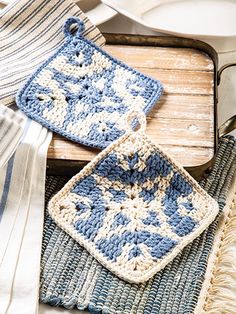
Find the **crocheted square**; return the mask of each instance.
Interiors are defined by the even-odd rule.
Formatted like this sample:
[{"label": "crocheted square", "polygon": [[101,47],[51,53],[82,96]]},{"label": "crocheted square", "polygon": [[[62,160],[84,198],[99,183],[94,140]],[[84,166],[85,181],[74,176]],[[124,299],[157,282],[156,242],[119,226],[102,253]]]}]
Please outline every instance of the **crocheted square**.
[{"label": "crocheted square", "polygon": [[144,133],[144,127],[136,132],[130,131],[104,150],[79,173],[72,178],[59,193],[54,196],[48,206],[49,213],[59,226],[63,229],[83,246],[102,264],[120,278],[133,283],[138,283],[146,281],[171,261],[184,247],[201,233],[214,219],[218,212],[218,205],[181,166],[177,165],[160,147],[155,145]]},{"label": "crocheted square", "polygon": [[[124,115],[133,110],[143,110],[146,114],[150,111],[162,94],[162,87],[161,83],[131,68],[125,64],[115,59],[82,35],[84,25],[82,21],[76,18],[69,18],[64,25],[64,32],[67,40],[63,46],[36,71],[19,92],[16,98],[17,105],[31,118],[48,128],[76,142],[95,147],[104,148],[125,133]],[[76,23],[78,30],[73,35],[71,28]]]}]

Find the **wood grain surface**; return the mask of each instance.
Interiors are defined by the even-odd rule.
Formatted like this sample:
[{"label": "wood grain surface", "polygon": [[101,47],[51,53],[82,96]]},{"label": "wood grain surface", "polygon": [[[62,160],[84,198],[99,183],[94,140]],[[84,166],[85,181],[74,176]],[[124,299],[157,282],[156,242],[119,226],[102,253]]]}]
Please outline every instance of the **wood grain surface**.
[{"label": "wood grain surface", "polygon": [[[105,50],[110,54],[142,72],[161,81],[164,86],[164,94],[161,99],[155,107],[149,114],[148,119],[147,134],[152,138],[153,142],[162,145],[179,162],[186,167],[194,167],[207,163],[214,155],[214,65],[210,57],[204,53],[198,50],[187,48],[171,48],[136,46],[106,45]],[[70,142],[55,134],[49,148],[48,155],[49,159],[77,160],[83,162],[89,162],[99,151],[81,145]]]}]

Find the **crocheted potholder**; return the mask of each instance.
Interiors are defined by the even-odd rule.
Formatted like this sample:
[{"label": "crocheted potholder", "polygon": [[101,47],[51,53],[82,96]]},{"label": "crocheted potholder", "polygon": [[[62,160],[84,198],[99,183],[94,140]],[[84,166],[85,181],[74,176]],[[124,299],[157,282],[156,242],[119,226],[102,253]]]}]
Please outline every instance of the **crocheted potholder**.
[{"label": "crocheted potholder", "polygon": [[[90,146],[105,148],[112,142],[125,133],[124,117],[130,111],[135,109],[142,110],[146,113],[150,111],[162,94],[162,86],[160,82],[144,75],[112,57],[93,43],[84,38],[82,34],[84,27],[83,22],[76,18],[69,18],[64,25],[64,32],[67,39],[64,45],[36,71],[19,92],[16,98],[17,105],[31,118],[37,121],[46,127],[74,141]],[[71,28],[76,23],[77,31],[73,35]]]},{"label": "crocheted potholder", "polygon": [[[136,132],[131,130],[104,150],[79,173],[73,177],[57,195],[50,202],[48,208],[50,214],[57,224],[89,251],[98,261],[119,277],[133,283],[137,283],[146,281],[173,259],[184,247],[201,233],[214,219],[218,211],[218,205],[181,166],[177,165],[160,147],[152,143],[150,139],[144,134],[145,124],[145,114],[138,117],[142,127]],[[134,117],[130,115],[132,122]]]}]

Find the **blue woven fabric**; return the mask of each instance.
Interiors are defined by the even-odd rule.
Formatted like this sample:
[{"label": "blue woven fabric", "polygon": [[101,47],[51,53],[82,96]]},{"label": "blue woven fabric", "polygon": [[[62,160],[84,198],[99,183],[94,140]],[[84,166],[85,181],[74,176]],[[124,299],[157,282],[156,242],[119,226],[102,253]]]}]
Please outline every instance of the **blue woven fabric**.
[{"label": "blue woven fabric", "polygon": [[[95,147],[104,148],[119,137],[125,132],[124,117],[134,109],[143,111],[147,114],[156,103],[162,93],[162,87],[161,83],[133,69],[112,57],[93,43],[84,38],[82,34],[84,26],[83,22],[77,18],[69,18],[64,25],[64,32],[67,40],[64,45],[37,70],[29,79],[17,95],[16,100],[18,107],[30,117],[50,129],[76,142]],[[77,24],[77,31],[72,34],[71,27]]]},{"label": "blue woven fabric", "polygon": [[111,271],[121,278],[133,283],[144,282],[151,278],[176,256],[182,249],[202,232],[211,223],[218,213],[218,205],[188,174],[182,167],[178,166],[140,130],[123,136],[104,150],[68,183],[52,200],[49,204],[49,212],[58,224],[93,255],[100,262]]}]

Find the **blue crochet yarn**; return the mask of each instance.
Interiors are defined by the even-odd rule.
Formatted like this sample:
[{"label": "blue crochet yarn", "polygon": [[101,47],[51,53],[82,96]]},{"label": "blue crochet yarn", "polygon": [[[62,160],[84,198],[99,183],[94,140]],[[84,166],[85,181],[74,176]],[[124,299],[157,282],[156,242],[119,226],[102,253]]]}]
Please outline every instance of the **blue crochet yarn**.
[{"label": "blue crochet yarn", "polygon": [[[37,70],[29,79],[17,95],[16,100],[18,107],[30,117],[48,128],[76,142],[95,147],[104,148],[125,133],[124,117],[131,111],[135,109],[142,110],[147,114],[152,108],[160,97],[162,92],[162,87],[161,83],[133,69],[112,57],[93,43],[83,37],[84,25],[80,19],[72,17],[65,22],[64,33],[67,39],[64,45]],[[74,34],[71,29],[74,24],[78,27]]]},{"label": "blue crochet yarn", "polygon": [[141,133],[130,132],[119,139],[102,152],[79,173],[70,180],[67,184],[52,200],[49,204],[49,212],[58,224],[92,254],[96,259],[122,279],[137,283],[147,280],[174,258],[182,249],[205,229],[215,217],[218,211],[218,206],[182,168],[178,166],[146,137]]},{"label": "blue crochet yarn", "polygon": [[[137,210],[146,212],[140,220],[139,225],[140,229],[134,231],[128,230],[120,234],[120,226],[128,226],[133,227],[134,218],[132,212],[125,214],[121,212],[115,213],[110,227],[113,234],[110,238],[102,238],[94,243],[98,250],[111,261],[116,261],[117,257],[122,254],[122,248],[128,244],[130,248],[129,253],[130,259],[143,253],[139,244],[144,244],[150,250],[150,254],[154,259],[164,257],[178,242],[166,236],[155,233],[146,230],[146,226],[160,227],[163,223],[163,219],[158,219],[158,212],[152,209],[152,201],[157,198],[159,193],[158,189],[162,189],[161,184],[155,183],[168,175],[172,176],[164,191],[164,195],[160,201],[172,231],[181,237],[190,233],[199,223],[190,217],[180,215],[179,212],[181,206],[191,211],[196,210],[188,200],[188,196],[193,192],[191,186],[184,178],[174,171],[172,165],[159,154],[156,152],[147,159],[142,161],[146,164],[141,166],[142,171],[137,167],[137,163],[131,161],[136,157],[130,157],[128,169],[124,165],[124,160],[116,154],[111,154],[105,157],[101,162],[97,164],[92,174],[86,177],[77,183],[70,192],[80,196],[86,200],[90,200],[92,205],[86,205],[80,202],[75,205],[78,209],[75,225],[76,231],[89,241],[94,239],[99,235],[99,231],[105,224],[106,213],[110,202],[114,202],[118,203],[117,208],[121,208],[128,205],[123,205],[132,197],[134,201],[134,205],[146,206]],[[100,187],[103,177],[110,181],[108,189],[101,189]],[[155,182],[150,183],[151,188],[141,188],[141,185],[147,183],[151,178],[155,178]],[[116,189],[109,187],[117,180],[120,184],[120,188]],[[82,218],[86,212],[91,212],[87,219]],[[124,193],[128,190],[134,191],[132,195]],[[137,185],[140,185],[140,192],[137,192]],[[180,196],[184,201],[178,202]],[[172,194],[168,194],[171,187]],[[173,210],[169,215],[170,208]],[[162,163],[162,167],[157,166]],[[104,192],[106,196],[104,199]]]}]

